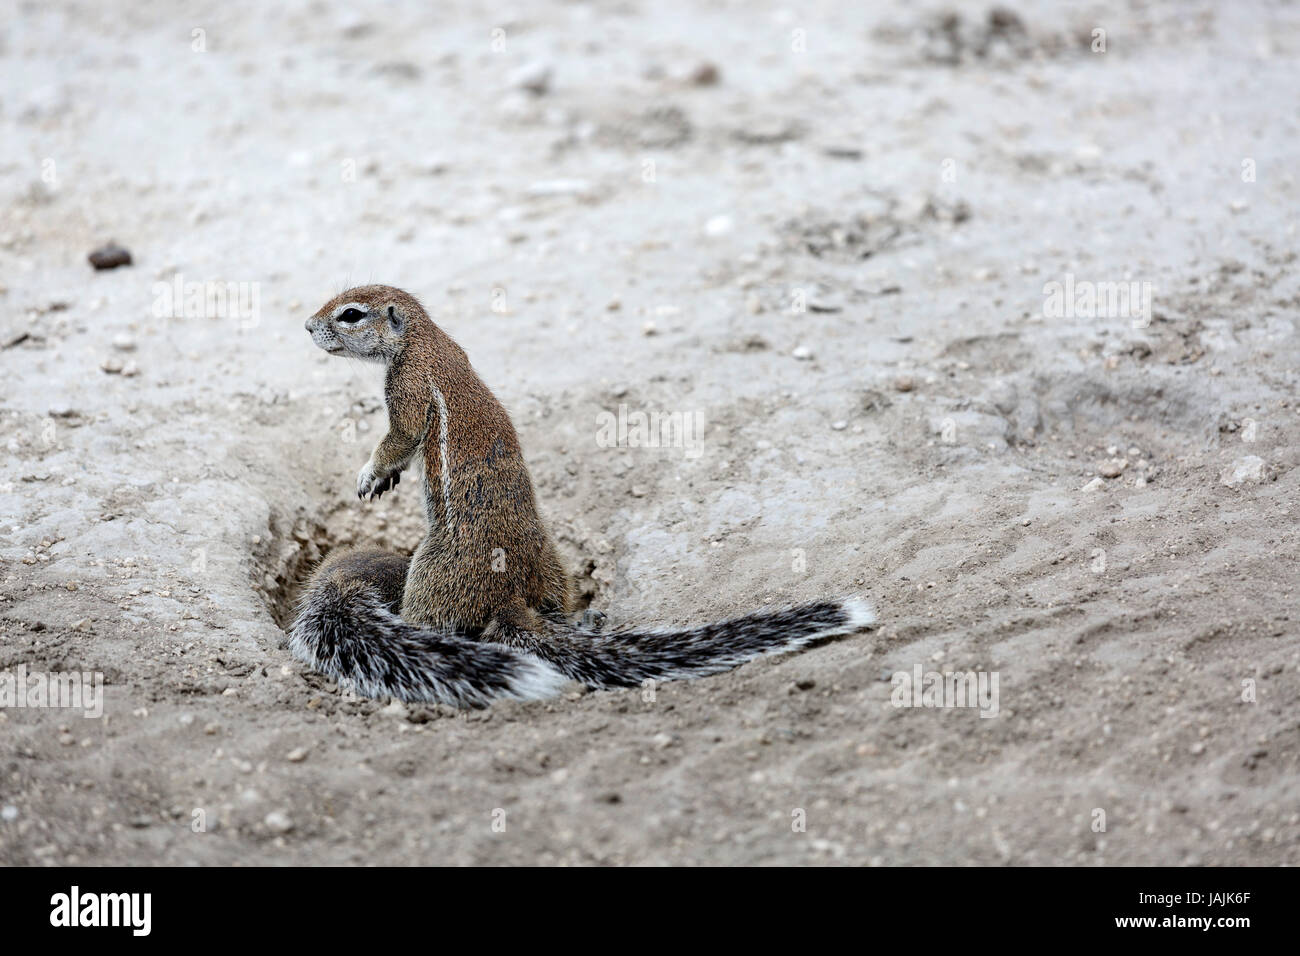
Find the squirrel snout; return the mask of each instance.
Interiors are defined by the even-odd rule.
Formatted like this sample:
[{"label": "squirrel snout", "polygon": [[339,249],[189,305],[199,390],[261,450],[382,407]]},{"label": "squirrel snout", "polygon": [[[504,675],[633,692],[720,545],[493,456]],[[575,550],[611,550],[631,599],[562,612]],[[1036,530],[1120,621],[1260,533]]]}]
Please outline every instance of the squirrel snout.
[{"label": "squirrel snout", "polygon": [[305,330],[311,333],[315,332],[317,325],[316,319],[312,317],[307,319],[304,325]]}]

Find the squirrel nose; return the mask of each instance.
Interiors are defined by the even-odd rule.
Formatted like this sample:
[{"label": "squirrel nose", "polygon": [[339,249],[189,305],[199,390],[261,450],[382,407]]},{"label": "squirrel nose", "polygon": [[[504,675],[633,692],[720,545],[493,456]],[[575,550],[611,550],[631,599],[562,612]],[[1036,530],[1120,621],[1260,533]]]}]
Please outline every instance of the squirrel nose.
[{"label": "squirrel nose", "polygon": [[314,318],[308,318],[304,325],[305,330],[310,333],[314,331]]}]

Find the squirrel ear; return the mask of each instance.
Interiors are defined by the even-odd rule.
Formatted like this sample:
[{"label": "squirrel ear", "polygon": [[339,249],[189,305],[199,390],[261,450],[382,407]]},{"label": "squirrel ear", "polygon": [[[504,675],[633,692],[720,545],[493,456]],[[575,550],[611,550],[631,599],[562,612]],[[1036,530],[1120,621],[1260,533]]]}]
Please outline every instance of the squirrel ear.
[{"label": "squirrel ear", "polygon": [[389,304],[386,309],[387,318],[391,326],[395,332],[400,332],[402,328],[402,317],[397,311],[393,304]]}]

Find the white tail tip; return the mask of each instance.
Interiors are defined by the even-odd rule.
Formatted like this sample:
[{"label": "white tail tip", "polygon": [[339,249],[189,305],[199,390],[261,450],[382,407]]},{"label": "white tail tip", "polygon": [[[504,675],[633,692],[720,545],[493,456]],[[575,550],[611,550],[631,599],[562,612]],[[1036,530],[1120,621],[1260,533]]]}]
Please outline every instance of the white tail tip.
[{"label": "white tail tip", "polygon": [[864,598],[850,598],[843,601],[843,607],[848,618],[848,630],[870,629],[876,622],[877,616],[874,607],[870,601]]}]

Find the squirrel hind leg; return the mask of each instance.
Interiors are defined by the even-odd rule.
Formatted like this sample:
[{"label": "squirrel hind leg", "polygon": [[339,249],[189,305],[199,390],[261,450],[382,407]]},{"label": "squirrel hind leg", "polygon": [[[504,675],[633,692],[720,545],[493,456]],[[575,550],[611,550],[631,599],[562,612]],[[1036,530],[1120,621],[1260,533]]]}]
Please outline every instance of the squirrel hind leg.
[{"label": "squirrel hind leg", "polygon": [[572,612],[562,607],[550,607],[545,606],[536,608],[536,613],[546,623],[554,626],[562,633],[578,630],[591,633],[597,633],[606,625],[607,617],[604,612],[589,608],[580,612]]},{"label": "squirrel hind leg", "polygon": [[521,602],[514,602],[497,612],[490,623],[483,630],[481,639],[488,642],[501,643],[518,647],[526,647],[540,635],[552,631],[551,619],[550,615],[541,614],[529,608]]},{"label": "squirrel hind leg", "polygon": [[604,612],[591,608],[587,608],[581,615],[577,626],[584,630],[594,632],[599,632],[603,629],[607,622],[607,616]]}]

